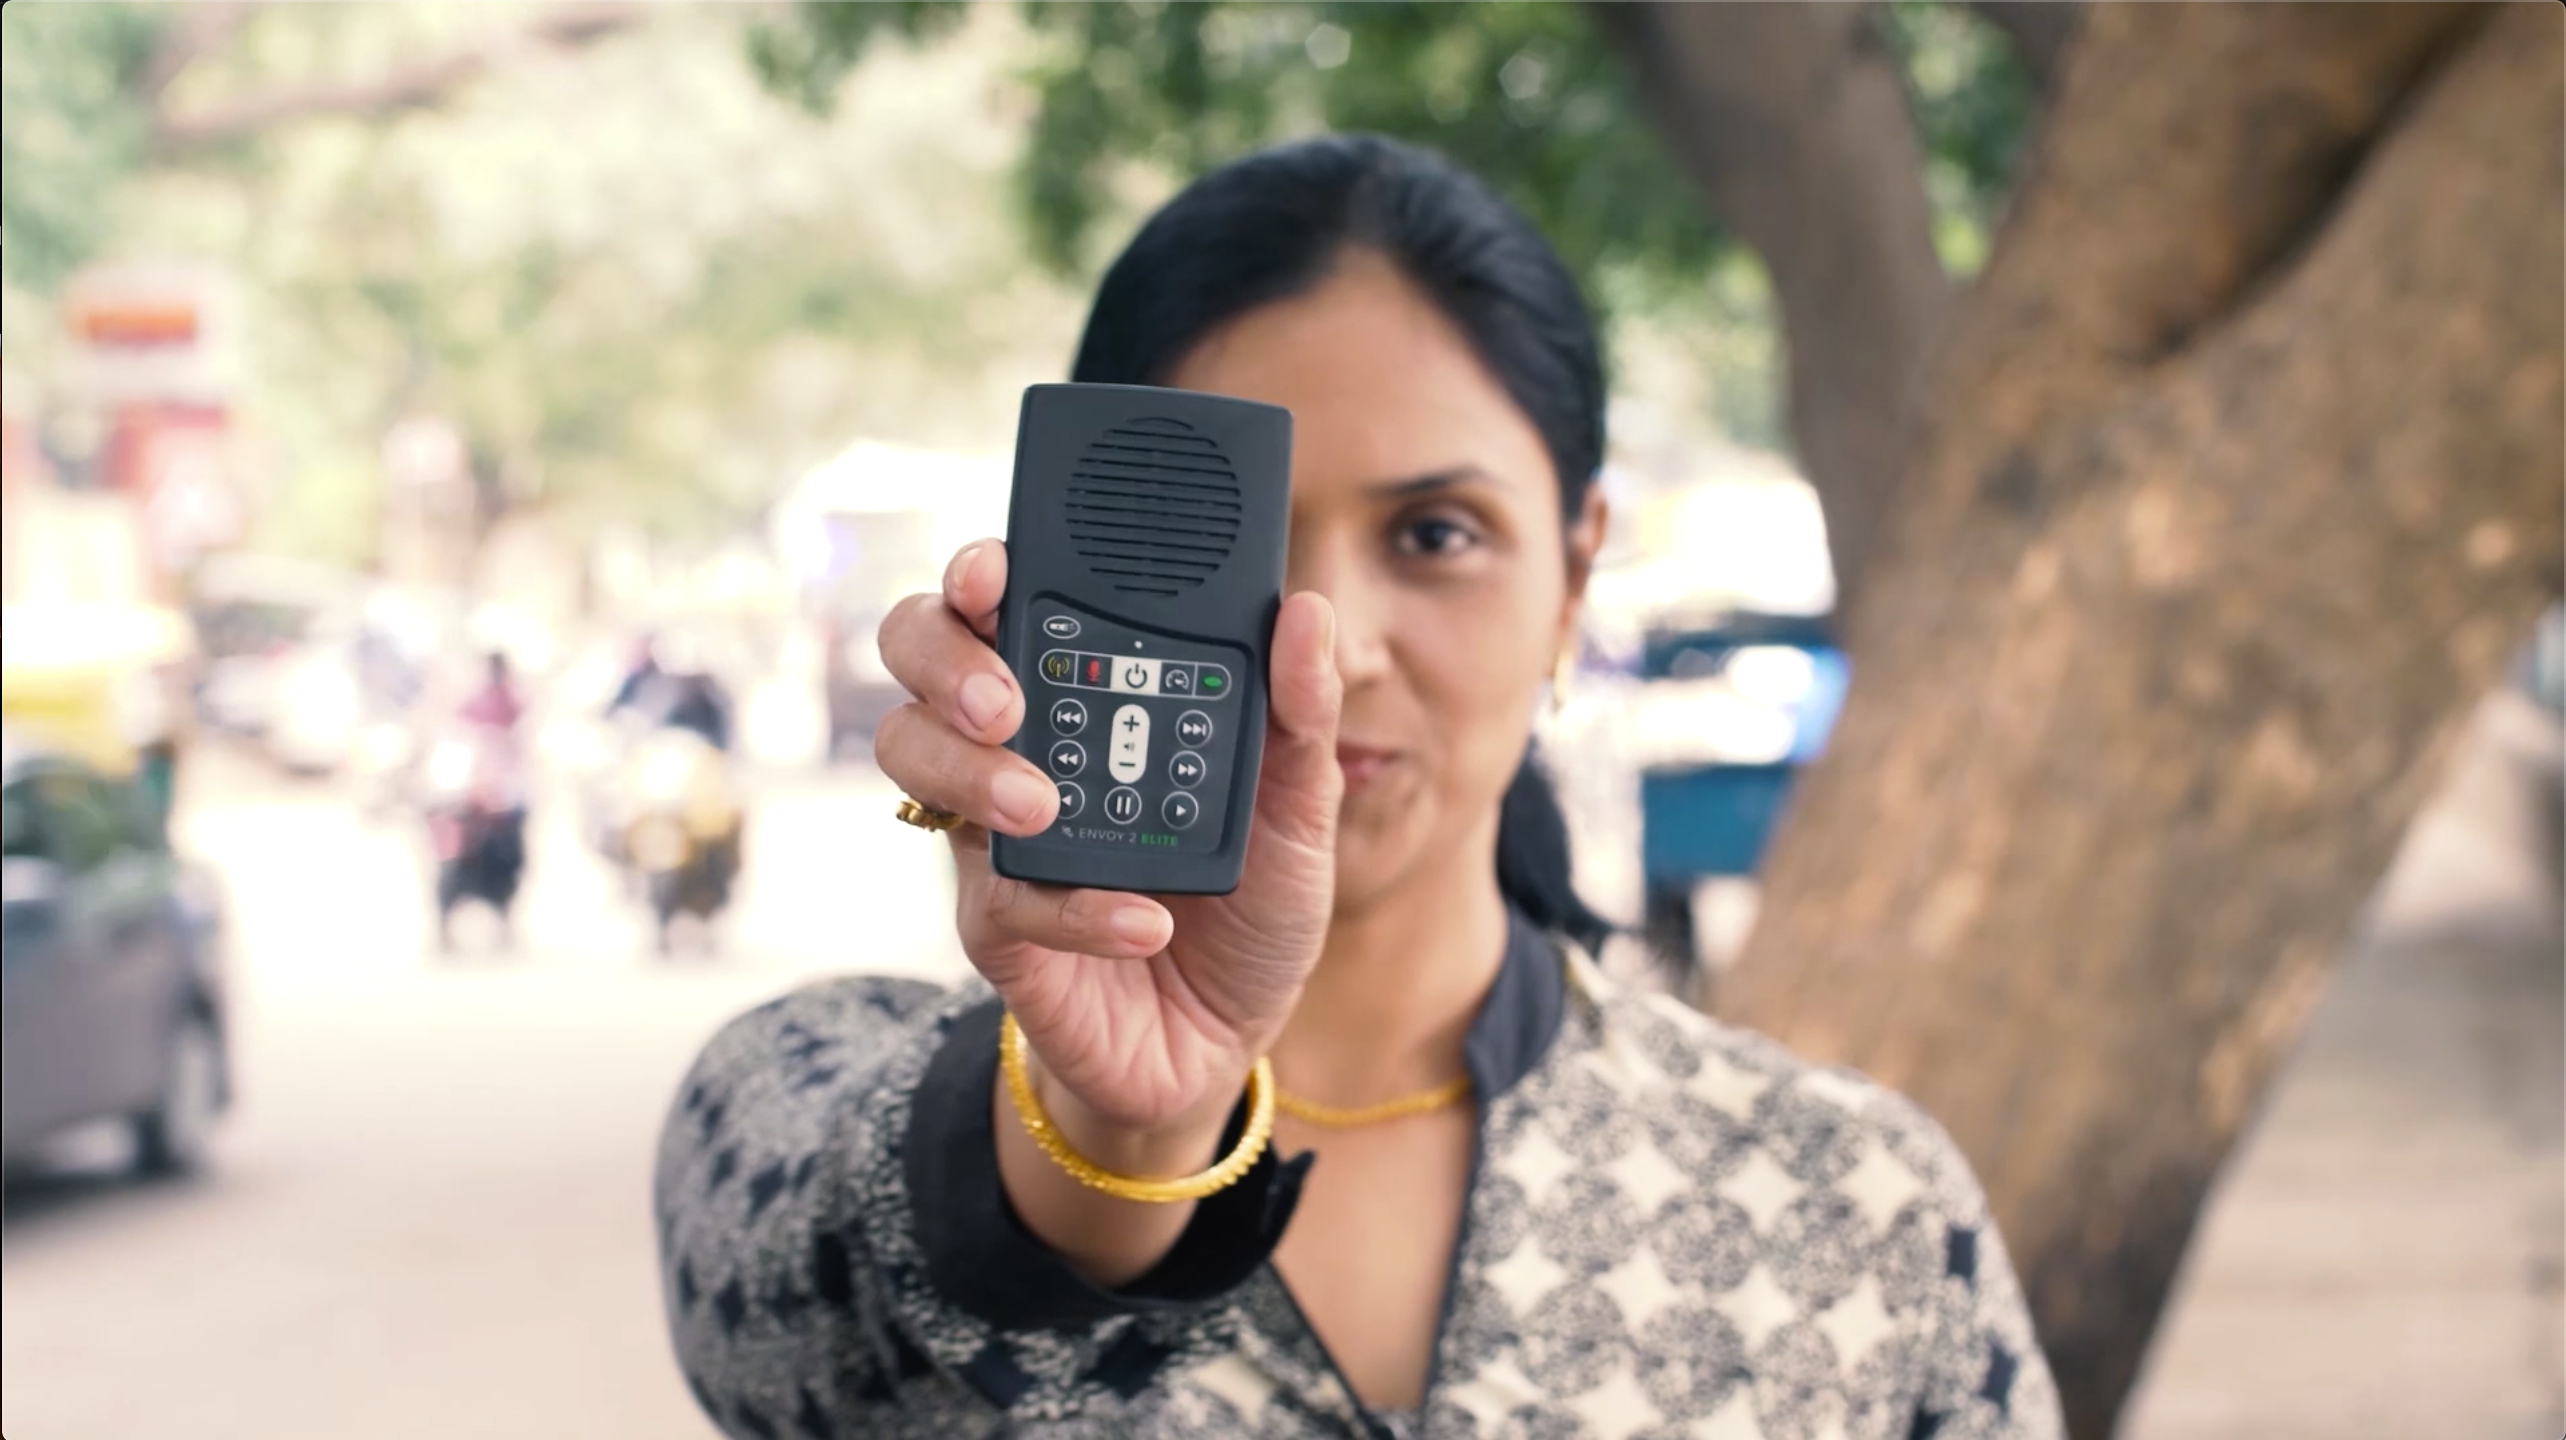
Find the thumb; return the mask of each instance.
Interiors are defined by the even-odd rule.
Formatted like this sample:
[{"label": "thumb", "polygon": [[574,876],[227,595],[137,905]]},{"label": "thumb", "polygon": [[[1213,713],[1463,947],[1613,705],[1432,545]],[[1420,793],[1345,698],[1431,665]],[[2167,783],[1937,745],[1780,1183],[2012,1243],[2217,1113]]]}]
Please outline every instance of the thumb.
[{"label": "thumb", "polygon": [[1344,783],[1335,753],[1343,690],[1335,659],[1335,617],[1328,599],[1312,591],[1287,597],[1276,619],[1270,656],[1270,716],[1257,802],[1259,828],[1272,827],[1279,838],[1333,855],[1336,818]]}]

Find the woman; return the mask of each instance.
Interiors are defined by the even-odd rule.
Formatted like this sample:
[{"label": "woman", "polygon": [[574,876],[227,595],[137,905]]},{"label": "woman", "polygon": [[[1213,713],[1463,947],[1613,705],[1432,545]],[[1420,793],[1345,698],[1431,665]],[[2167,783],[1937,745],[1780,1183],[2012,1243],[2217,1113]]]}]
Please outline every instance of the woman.
[{"label": "woman", "polygon": [[[1567,273],[1525,221],[1474,180],[1413,148],[1358,136],[1297,143],[1243,160],[1194,184],[1148,223],[1102,282],[1074,378],[1174,386],[1278,403],[1295,414],[1288,586],[1271,647],[1271,719],[1243,884],[1231,896],[1169,898],[1031,889],[990,873],[987,833],[1037,834],[1056,813],[1052,783],[1001,745],[1025,720],[1025,698],[989,645],[1009,557],[992,541],[955,556],[939,596],[912,596],[881,629],[884,660],[915,698],[883,725],[878,761],[930,825],[956,815],[960,943],[984,981],[947,994],[922,983],[850,978],[811,985],[734,1022],[709,1045],[671,1115],[656,1179],[668,1305],[681,1359],[699,1401],[731,1435],[2039,1437],[2059,1433],[2055,1396],[1976,1185],[1942,1133],[1898,1098],[1658,998],[1618,992],[1583,953],[1603,929],[1570,890],[1562,819],[1527,751],[1529,723],[1600,544],[1603,383],[1593,327]],[[1269,1075],[1284,1107],[1260,1153],[1255,1098]],[[1152,1180],[1195,1197],[1167,1204],[1128,1198]]]}]

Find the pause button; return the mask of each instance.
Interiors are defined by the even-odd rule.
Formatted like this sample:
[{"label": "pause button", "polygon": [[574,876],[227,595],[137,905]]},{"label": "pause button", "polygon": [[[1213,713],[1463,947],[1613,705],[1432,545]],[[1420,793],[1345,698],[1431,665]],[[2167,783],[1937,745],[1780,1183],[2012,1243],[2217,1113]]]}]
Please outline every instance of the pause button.
[{"label": "pause button", "polygon": [[1104,811],[1107,818],[1116,824],[1127,825],[1133,823],[1140,815],[1142,808],[1142,798],[1135,789],[1127,786],[1117,788],[1108,793],[1104,802]]}]

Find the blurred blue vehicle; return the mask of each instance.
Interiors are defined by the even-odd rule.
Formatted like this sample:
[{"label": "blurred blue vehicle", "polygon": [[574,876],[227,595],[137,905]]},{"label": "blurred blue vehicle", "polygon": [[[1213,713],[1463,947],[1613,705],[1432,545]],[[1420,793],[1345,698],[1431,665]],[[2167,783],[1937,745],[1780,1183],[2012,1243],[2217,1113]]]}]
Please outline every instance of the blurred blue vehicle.
[{"label": "blurred blue vehicle", "polygon": [[232,1100],[221,909],[212,878],[172,854],[162,807],[141,787],[63,751],[38,747],[13,734],[0,742],[0,982],[0,1070],[0,1155],[14,1163],[66,1128],[101,1119],[121,1119],[133,1130],[138,1166],[147,1173],[183,1172],[202,1164],[216,1120]]},{"label": "blurred blue vehicle", "polygon": [[1702,623],[1651,632],[1639,660],[1643,687],[1632,739],[1639,765],[1646,932],[1660,950],[1688,970],[1698,959],[1693,898],[1706,882],[1754,877],[1799,770],[1820,756],[1843,703],[1850,672],[1826,617],[1733,612]]}]

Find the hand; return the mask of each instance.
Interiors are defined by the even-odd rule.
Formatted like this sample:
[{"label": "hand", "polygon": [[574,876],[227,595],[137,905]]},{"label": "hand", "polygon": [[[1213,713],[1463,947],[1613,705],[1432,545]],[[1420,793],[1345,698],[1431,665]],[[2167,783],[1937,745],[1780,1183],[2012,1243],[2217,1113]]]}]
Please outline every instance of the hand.
[{"label": "hand", "polygon": [[1334,614],[1322,596],[1294,595],[1281,606],[1272,643],[1269,726],[1241,884],[1231,895],[1154,900],[1133,894],[1029,885],[994,874],[988,859],[989,831],[1031,837],[1053,822],[1058,793],[1043,772],[1002,746],[1025,720],[1024,694],[991,646],[1008,563],[1003,544],[982,540],[956,554],[939,595],[910,595],[888,615],[878,635],[885,666],[916,699],[885,718],[875,743],[879,768],[916,800],[965,817],[949,835],[959,868],[958,928],[965,953],[1015,1014],[1044,1078],[1047,1105],[1064,1098],[1084,1116],[1053,1115],[1075,1141],[1100,1126],[1138,1137],[1215,1133],[1238,1099],[1248,1070],[1278,1037],[1320,952],[1331,914],[1336,819],[1343,781],[1334,755],[1341,691],[1334,661]]}]

